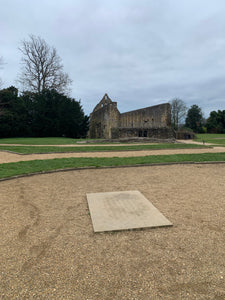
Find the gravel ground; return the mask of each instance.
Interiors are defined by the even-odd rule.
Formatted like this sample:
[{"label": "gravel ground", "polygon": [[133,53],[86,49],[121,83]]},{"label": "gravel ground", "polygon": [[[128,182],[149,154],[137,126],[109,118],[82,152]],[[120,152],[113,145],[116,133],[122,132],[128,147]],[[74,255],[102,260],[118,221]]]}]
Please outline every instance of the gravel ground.
[{"label": "gravel ground", "polygon": [[[0,182],[0,299],[76,299],[111,300],[132,299],[146,300],[153,299],[225,299],[225,186],[224,182],[225,172],[225,164],[178,165],[86,170],[81,170],[40,175]],[[94,234],[86,199],[86,193],[117,191],[127,190],[138,190],[156,206],[174,225],[174,227]]]}]

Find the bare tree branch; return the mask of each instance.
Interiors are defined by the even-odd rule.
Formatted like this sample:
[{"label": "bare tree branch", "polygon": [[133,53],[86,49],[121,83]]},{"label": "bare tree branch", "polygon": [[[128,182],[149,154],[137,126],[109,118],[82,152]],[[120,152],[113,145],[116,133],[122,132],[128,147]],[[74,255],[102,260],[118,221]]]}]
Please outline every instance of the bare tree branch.
[{"label": "bare tree branch", "polygon": [[61,93],[67,93],[72,82],[68,75],[63,72],[63,66],[60,58],[57,54],[56,49],[48,46],[44,39],[31,35],[29,41],[23,40],[19,49],[23,53],[22,62],[23,68],[20,76],[19,81],[25,89],[35,92],[40,92],[45,89],[54,89]]},{"label": "bare tree branch", "polygon": [[187,112],[187,108],[183,100],[179,99],[180,98],[176,98],[172,100],[171,100],[170,104],[171,104],[171,120],[173,128],[176,130],[178,129],[180,125],[182,120],[184,120]]}]

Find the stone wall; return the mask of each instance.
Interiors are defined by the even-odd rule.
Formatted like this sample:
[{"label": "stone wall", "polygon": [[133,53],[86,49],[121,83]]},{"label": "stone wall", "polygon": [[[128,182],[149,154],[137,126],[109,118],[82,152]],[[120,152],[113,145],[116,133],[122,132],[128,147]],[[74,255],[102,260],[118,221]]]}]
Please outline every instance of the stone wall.
[{"label": "stone wall", "polygon": [[114,134],[113,138],[129,138],[133,137],[159,139],[174,139],[174,132],[172,128],[164,127],[160,127],[162,128],[118,128],[118,132],[117,136]]},{"label": "stone wall", "polygon": [[108,138],[112,138],[111,133],[111,129],[114,128],[118,128],[119,126],[119,120],[120,114],[117,108],[117,104],[116,102],[112,102],[109,98],[105,99],[107,95],[105,95],[98,105],[95,108],[93,112],[90,117],[89,136],[91,138],[102,138],[106,139]]},{"label": "stone wall", "polygon": [[171,111],[169,103],[154,106],[136,110],[120,114],[119,110],[117,108],[117,103],[111,101],[111,100],[106,93],[103,98],[96,106],[90,116],[89,138],[119,139],[118,138],[144,137],[162,139],[169,139],[174,138],[174,132],[171,127]]},{"label": "stone wall", "polygon": [[145,108],[123,113],[120,116],[120,127],[123,128],[161,128],[169,126],[171,126],[171,116],[170,103],[165,103],[167,104],[163,104]]}]

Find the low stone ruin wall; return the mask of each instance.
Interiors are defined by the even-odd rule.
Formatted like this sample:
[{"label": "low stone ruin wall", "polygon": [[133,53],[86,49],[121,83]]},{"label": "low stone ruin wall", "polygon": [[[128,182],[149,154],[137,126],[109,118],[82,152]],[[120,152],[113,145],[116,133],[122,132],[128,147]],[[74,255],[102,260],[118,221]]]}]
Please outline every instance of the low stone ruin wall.
[{"label": "low stone ruin wall", "polygon": [[163,128],[112,128],[111,131],[111,135],[112,139],[123,138],[145,138],[164,139],[175,139],[175,133],[172,128],[165,127]]}]

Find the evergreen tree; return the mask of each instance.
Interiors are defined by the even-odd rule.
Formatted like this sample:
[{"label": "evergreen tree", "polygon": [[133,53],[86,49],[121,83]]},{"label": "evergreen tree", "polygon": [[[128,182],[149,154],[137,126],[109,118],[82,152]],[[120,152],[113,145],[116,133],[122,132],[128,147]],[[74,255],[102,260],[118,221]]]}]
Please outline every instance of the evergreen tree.
[{"label": "evergreen tree", "polygon": [[45,90],[40,93],[28,93],[26,96],[30,97],[32,104],[32,132],[34,136],[44,137],[53,136],[63,136],[75,138],[85,137],[88,129],[88,117],[86,117],[79,102],[62,94],[61,94],[54,90]]},{"label": "evergreen tree", "polygon": [[222,111],[218,110],[218,112],[214,111],[211,112],[209,118],[208,118],[206,123],[207,131],[211,133],[225,133],[225,110]]},{"label": "evergreen tree", "polygon": [[88,129],[88,118],[84,113],[80,102],[61,94],[54,90],[45,90],[39,93],[25,92],[22,96],[18,97],[18,90],[13,87],[7,88],[9,89],[0,90],[0,137],[23,137],[28,136],[45,137],[62,136],[76,138],[86,137]]},{"label": "evergreen tree", "polygon": [[203,116],[201,108],[196,105],[192,105],[190,109],[188,110],[187,114],[186,123],[185,121],[185,126],[192,129],[193,131],[198,133],[203,131],[202,130]]},{"label": "evergreen tree", "polygon": [[6,89],[0,90],[0,137],[7,137],[16,136],[18,128],[17,128],[19,116],[17,115],[16,108],[19,104],[18,102],[17,104],[18,96],[18,90],[14,87],[12,86]]}]

